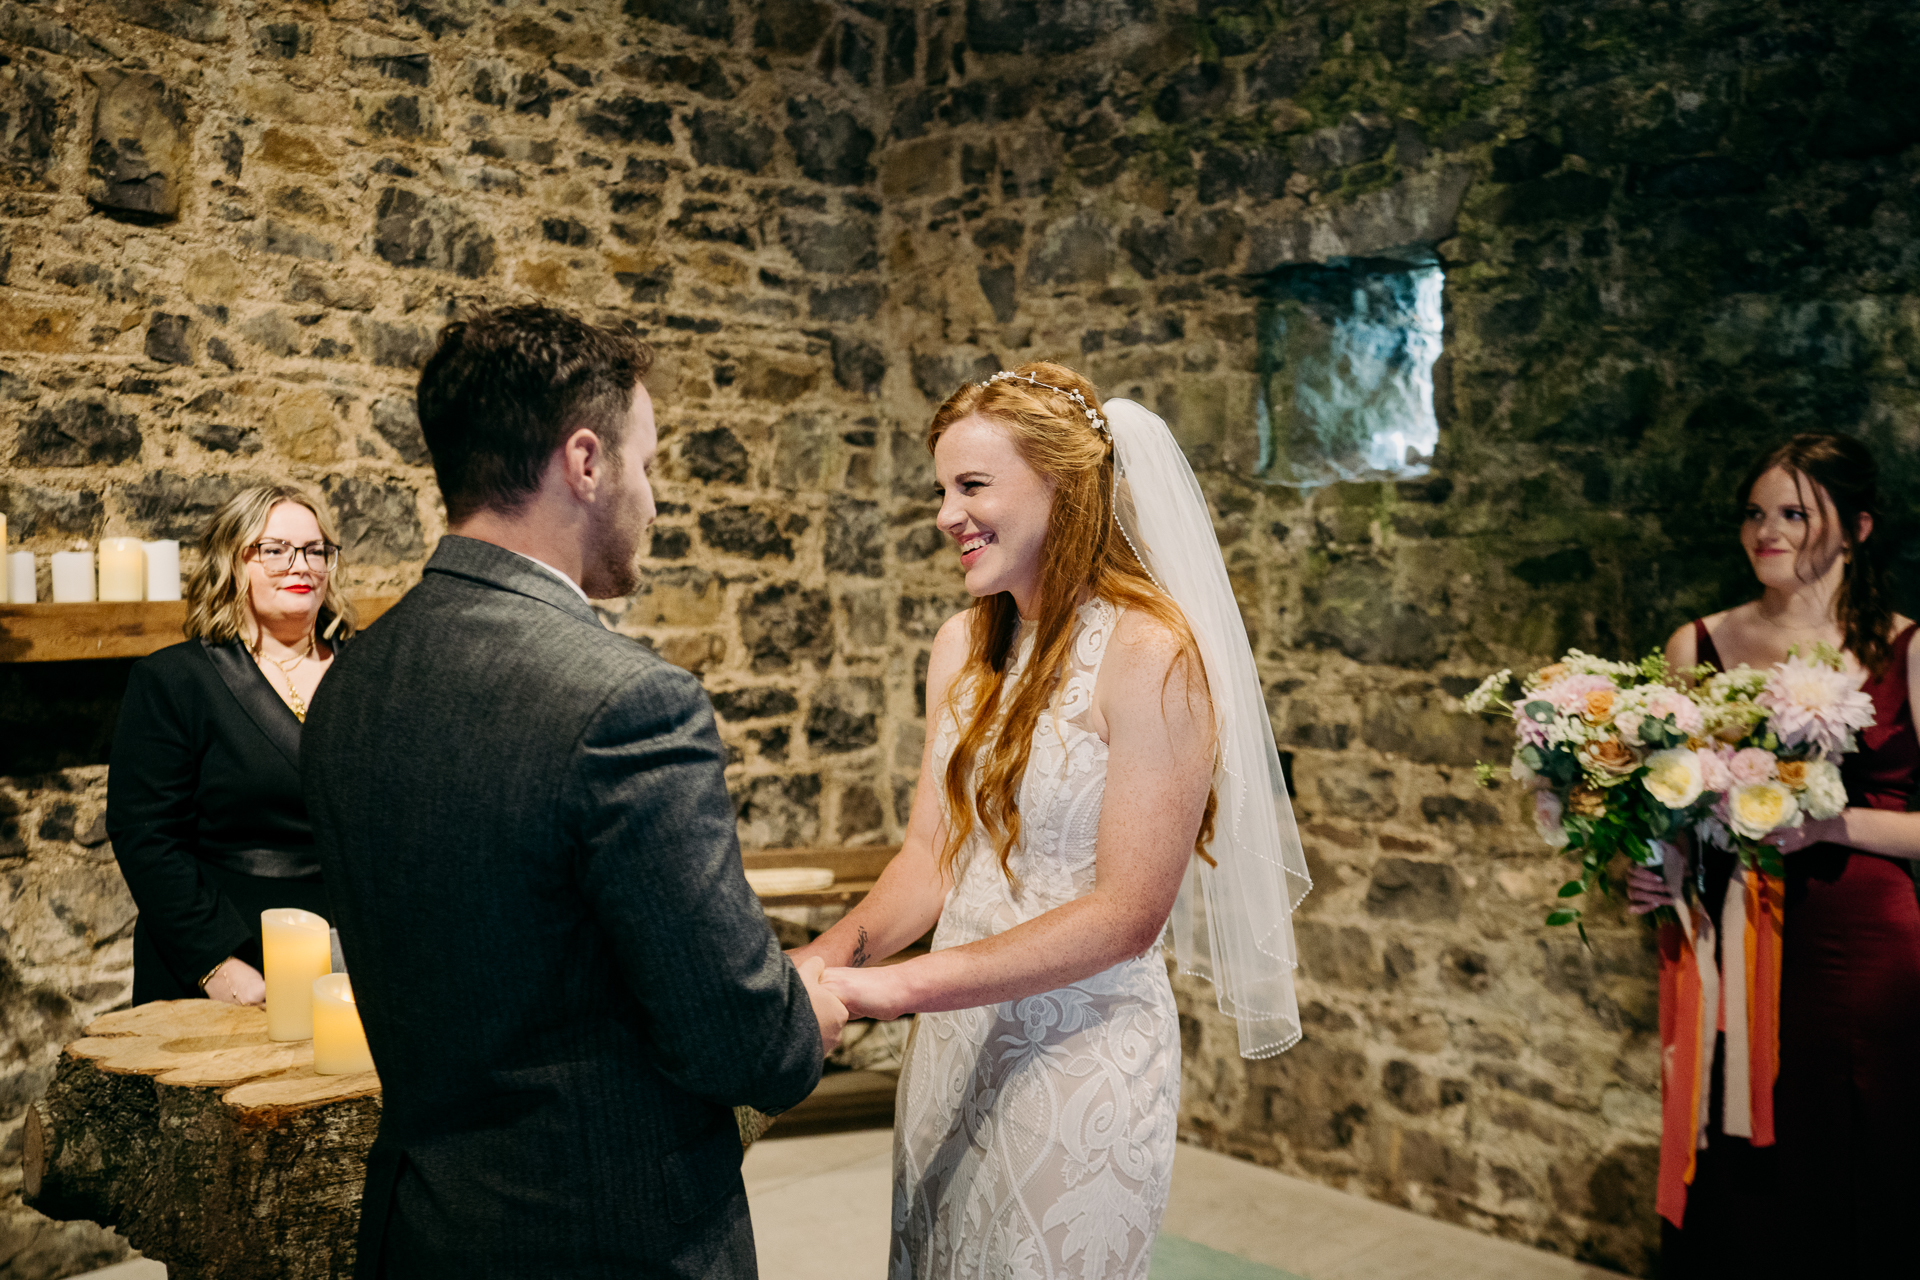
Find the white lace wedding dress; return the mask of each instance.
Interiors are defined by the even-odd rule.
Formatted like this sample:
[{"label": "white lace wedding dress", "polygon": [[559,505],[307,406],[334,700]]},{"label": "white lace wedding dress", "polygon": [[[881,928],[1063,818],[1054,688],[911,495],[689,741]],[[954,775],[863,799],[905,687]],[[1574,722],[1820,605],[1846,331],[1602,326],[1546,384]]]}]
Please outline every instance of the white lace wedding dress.
[{"label": "white lace wedding dress", "polygon": [[[1158,945],[1071,986],[994,1006],[918,1016],[899,1087],[894,1152],[894,1197],[889,1280],[1055,1280],[1144,1280],[1169,1191],[1176,1136],[1180,1067],[1178,1015]],[[1099,599],[1080,607],[1068,681],[1051,714],[1041,717],[1020,795],[1022,834],[1010,861],[1020,889],[1010,887],[990,844],[978,830],[963,849],[932,945],[936,951],[990,937],[1091,891],[1108,750],[1089,724],[1095,680],[1119,613]],[[950,714],[937,722],[933,767],[943,772],[958,736]],[[1019,640],[1013,670],[1023,667],[1031,652],[1031,631]]]}]

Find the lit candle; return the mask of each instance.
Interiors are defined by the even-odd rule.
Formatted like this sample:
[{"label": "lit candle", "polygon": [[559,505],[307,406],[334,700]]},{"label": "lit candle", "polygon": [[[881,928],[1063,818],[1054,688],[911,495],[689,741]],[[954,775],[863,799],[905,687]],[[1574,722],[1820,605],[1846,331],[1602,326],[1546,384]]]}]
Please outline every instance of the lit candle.
[{"label": "lit candle", "polygon": [[181,599],[180,545],[177,540],[146,541],[143,545],[146,561],[146,599],[150,601],[177,601]]},{"label": "lit candle", "polygon": [[322,916],[300,909],[280,908],[261,912],[268,1037],[273,1041],[309,1040],[313,1034],[313,981],[331,971],[330,926]]},{"label": "lit candle", "polygon": [[95,580],[94,559],[91,551],[77,550],[68,552],[55,552],[52,556],[52,590],[54,603],[75,603],[92,602],[95,598]]},{"label": "lit candle", "polygon": [[146,573],[145,554],[140,540],[126,537],[103,538],[99,544],[99,600],[106,602],[124,602],[139,601],[144,598]]},{"label": "lit candle", "polygon": [[6,558],[9,602],[16,604],[32,604],[37,602],[36,568],[33,553],[19,550]]},{"label": "lit candle", "polygon": [[314,980],[311,986],[313,1038],[316,1073],[324,1075],[345,1075],[374,1069],[348,975],[344,973],[333,973]]}]

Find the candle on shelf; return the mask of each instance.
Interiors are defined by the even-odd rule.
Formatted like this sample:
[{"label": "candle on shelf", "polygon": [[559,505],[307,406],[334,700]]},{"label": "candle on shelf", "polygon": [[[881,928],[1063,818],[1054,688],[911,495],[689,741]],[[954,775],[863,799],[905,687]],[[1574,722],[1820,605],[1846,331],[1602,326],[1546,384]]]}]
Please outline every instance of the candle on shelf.
[{"label": "candle on shelf", "polygon": [[330,925],[322,916],[300,909],[282,908],[263,911],[261,916],[268,1037],[272,1041],[309,1040],[313,1034],[313,981],[331,971]]},{"label": "candle on shelf", "polygon": [[36,568],[33,553],[19,550],[6,557],[9,602],[16,604],[32,604],[37,602]]},{"label": "candle on shelf", "polygon": [[52,595],[54,603],[81,603],[95,601],[95,574],[93,553],[87,549],[66,552],[55,552],[52,556]]},{"label": "candle on shelf", "polygon": [[141,541],[130,537],[103,538],[99,544],[98,575],[99,587],[98,598],[104,602],[129,602],[142,600],[145,594],[146,558]]},{"label": "candle on shelf", "polygon": [[311,985],[312,1027],[316,1074],[341,1075],[373,1070],[374,1066],[357,1009],[348,973],[333,973],[314,980]]},{"label": "candle on shelf", "polygon": [[146,562],[146,599],[150,601],[177,601],[181,599],[180,546],[178,540],[158,540],[143,543]]}]

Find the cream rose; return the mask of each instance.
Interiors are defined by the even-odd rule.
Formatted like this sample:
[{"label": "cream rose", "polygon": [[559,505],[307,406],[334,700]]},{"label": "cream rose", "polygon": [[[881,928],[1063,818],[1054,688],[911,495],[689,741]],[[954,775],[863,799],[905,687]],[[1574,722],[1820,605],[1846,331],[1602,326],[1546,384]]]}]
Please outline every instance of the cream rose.
[{"label": "cream rose", "polygon": [[1775,780],[1737,785],[1727,797],[1728,824],[1734,832],[1749,839],[1758,840],[1780,828],[1799,826],[1802,814],[1791,790]]},{"label": "cream rose", "polygon": [[1836,817],[1847,807],[1848,799],[1839,768],[1827,760],[1806,761],[1806,776],[1799,802],[1808,815],[1817,820],[1826,820]]},{"label": "cream rose", "polygon": [[1652,796],[1670,809],[1683,809],[1694,803],[1706,788],[1701,758],[1697,753],[1683,748],[1673,748],[1652,753],[1646,760],[1647,773],[1643,783]]}]

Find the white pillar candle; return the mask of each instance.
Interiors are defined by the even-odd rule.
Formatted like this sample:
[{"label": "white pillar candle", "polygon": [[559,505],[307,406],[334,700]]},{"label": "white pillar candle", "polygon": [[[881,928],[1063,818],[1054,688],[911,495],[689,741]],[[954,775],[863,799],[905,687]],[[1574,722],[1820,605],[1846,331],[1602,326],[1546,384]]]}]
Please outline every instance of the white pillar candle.
[{"label": "white pillar candle", "polygon": [[9,555],[6,559],[9,602],[16,604],[32,604],[37,602],[37,588],[35,558],[31,552],[19,551]]},{"label": "white pillar candle", "polygon": [[180,547],[178,540],[158,540],[143,543],[146,561],[146,599],[150,601],[177,601],[181,599]]},{"label": "white pillar candle", "polygon": [[95,601],[95,573],[93,552],[84,550],[56,552],[52,555],[52,594],[54,603],[81,603]]},{"label": "white pillar candle", "polygon": [[268,1036],[271,1041],[309,1040],[313,1034],[313,981],[331,971],[330,925],[322,916],[300,909],[282,908],[263,911],[261,916]]},{"label": "white pillar candle", "polygon": [[334,973],[314,980],[311,987],[313,1035],[316,1074],[341,1075],[374,1070],[374,1065],[367,1044],[348,975],[344,973]]},{"label": "white pillar candle", "polygon": [[[4,514],[0,514],[0,565],[4,565],[6,561],[7,529],[7,521]],[[0,604],[9,603],[11,598],[9,588],[8,575],[0,574]]]},{"label": "white pillar candle", "polygon": [[103,538],[99,544],[98,575],[99,586],[98,599],[104,602],[132,602],[144,599],[146,574],[145,553],[140,540],[126,537]]}]

